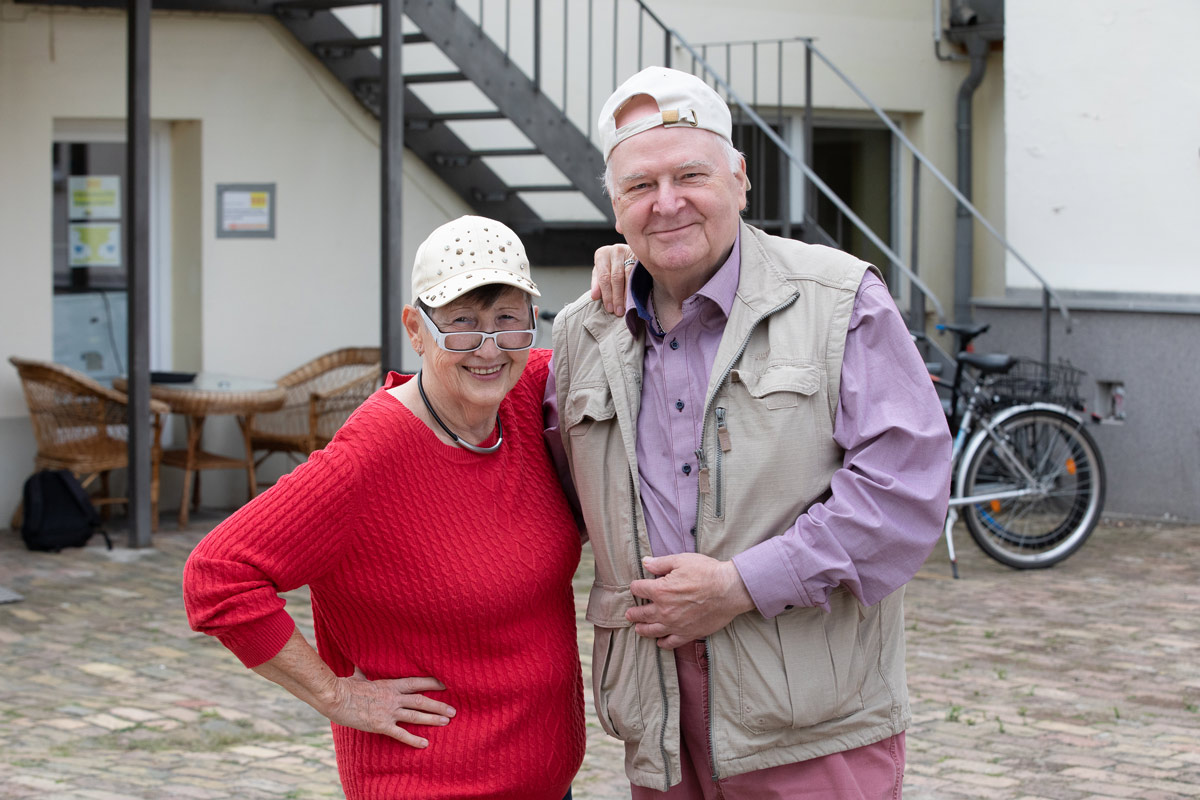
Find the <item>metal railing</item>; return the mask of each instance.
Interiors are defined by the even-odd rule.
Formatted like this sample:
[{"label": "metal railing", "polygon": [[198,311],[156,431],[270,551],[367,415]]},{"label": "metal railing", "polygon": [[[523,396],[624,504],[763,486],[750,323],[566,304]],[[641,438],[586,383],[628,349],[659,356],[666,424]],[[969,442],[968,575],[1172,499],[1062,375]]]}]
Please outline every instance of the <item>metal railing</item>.
[{"label": "metal railing", "polygon": [[[811,83],[814,56],[878,119],[912,158],[910,215],[912,227],[911,239],[912,253],[909,266],[916,272],[918,233],[920,218],[920,169],[926,169],[944,188],[959,206],[967,211],[1021,267],[1042,286],[1043,356],[1049,362],[1049,320],[1051,307],[1056,305],[1069,333],[1071,325],[1070,312],[1065,302],[1042,275],[948,178],[912,143],[893,119],[879,106],[808,37],[785,39],[708,43],[699,45],[700,57],[708,63],[725,61],[726,66],[725,79],[733,84],[735,77],[730,66],[737,61],[734,55],[739,49],[750,51],[749,59],[753,66],[749,84],[753,105],[769,117],[771,108],[759,100],[760,60],[763,53],[774,58],[774,73],[780,76],[796,72],[783,67],[788,46],[803,47],[805,90],[802,99],[794,92],[785,99],[781,76],[776,90],[776,118],[783,118],[783,107],[803,107],[807,164],[813,163],[811,149],[813,116]],[[844,240],[839,230],[833,237],[840,243]],[[914,305],[913,316],[920,316]]]},{"label": "metal railing", "polygon": [[[701,76],[726,98],[735,114],[735,130],[744,122],[775,149],[780,163],[779,198],[771,200],[777,211],[775,221],[783,235],[790,235],[792,222],[791,173],[800,174],[803,184],[800,218],[809,238],[844,245],[844,234],[831,234],[818,226],[815,211],[818,194],[837,210],[836,226],[846,221],[882,253],[920,295],[912,304],[912,316],[924,317],[923,298],[932,304],[940,321],[946,318],[941,302],[917,274],[920,179],[922,167],[1041,285],[1043,298],[1044,358],[1049,361],[1050,308],[1056,305],[1069,332],[1072,318],[1064,301],[1032,265],[910,140],[892,118],[807,37],[692,44],[638,0],[503,0],[503,14],[496,13],[499,0],[469,0],[460,6],[497,43],[503,42],[506,55],[529,75],[533,86],[548,95],[572,121],[594,141],[598,140],[595,121],[600,105],[624,78],[649,65],[673,66]],[[886,242],[812,169],[814,59],[824,65],[855,98],[885,127],[912,158],[910,219],[912,227],[910,259],[906,260]],[[798,152],[782,136],[791,109],[803,109],[803,152]],[[785,65],[785,59],[794,48],[803,48],[803,88],[796,86],[797,69]],[[756,186],[766,186],[762,173],[768,160],[760,151],[749,176]],[[542,42],[561,31],[561,47],[545,48]],[[514,5],[528,13],[513,15]]]}]

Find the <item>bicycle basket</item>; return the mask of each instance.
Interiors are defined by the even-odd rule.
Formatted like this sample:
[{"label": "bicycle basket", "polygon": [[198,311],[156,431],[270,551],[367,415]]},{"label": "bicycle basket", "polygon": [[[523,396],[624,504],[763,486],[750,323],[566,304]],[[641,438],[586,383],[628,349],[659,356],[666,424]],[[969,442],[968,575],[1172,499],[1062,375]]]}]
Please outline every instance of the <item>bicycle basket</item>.
[{"label": "bicycle basket", "polygon": [[1065,361],[1049,363],[1028,359],[1019,359],[1009,372],[994,377],[990,386],[992,393],[999,401],[1012,403],[1041,401],[1056,403],[1070,407],[1079,403],[1081,399],[1078,390],[1081,376],[1086,373]]}]

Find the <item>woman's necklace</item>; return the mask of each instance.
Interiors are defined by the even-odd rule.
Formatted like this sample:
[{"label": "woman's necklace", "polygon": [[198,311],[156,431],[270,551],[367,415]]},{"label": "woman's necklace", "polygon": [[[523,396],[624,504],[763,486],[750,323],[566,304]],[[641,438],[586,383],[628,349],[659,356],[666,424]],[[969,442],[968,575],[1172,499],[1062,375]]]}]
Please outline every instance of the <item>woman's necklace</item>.
[{"label": "woman's necklace", "polygon": [[483,454],[494,453],[501,445],[504,438],[499,413],[496,418],[497,434],[497,441],[491,447],[479,447],[463,440],[448,428],[438,415],[428,400],[423,388],[422,373],[419,369],[417,376],[417,385],[423,403],[433,418],[446,434],[450,436],[455,444],[474,453]]}]

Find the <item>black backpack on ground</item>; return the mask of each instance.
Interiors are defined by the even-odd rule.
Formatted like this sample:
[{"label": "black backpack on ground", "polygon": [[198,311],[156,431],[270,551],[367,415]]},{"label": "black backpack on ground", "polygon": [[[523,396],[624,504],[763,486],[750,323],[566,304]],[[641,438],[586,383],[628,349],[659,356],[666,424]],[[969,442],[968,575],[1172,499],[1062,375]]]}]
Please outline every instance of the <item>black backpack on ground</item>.
[{"label": "black backpack on ground", "polygon": [[101,533],[111,551],[112,544],[107,533],[100,529],[100,517],[89,496],[70,470],[42,470],[30,476],[24,484],[22,537],[29,550],[58,552],[67,547],[83,547],[96,532]]}]

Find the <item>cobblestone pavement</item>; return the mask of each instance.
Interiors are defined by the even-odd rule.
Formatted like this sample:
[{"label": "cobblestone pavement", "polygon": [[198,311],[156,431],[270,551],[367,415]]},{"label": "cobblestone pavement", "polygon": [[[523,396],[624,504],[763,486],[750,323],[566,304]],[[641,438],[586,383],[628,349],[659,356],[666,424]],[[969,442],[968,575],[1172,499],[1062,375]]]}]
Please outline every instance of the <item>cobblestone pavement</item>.
[{"label": "cobblestone pavement", "polygon": [[[1200,796],[1200,528],[1125,524],[1103,526],[1081,552],[1052,570],[1018,573],[988,561],[962,533],[958,539],[963,580],[951,581],[943,549],[937,550],[907,591],[909,678],[915,721],[908,735],[909,761],[904,793],[908,800],[983,798],[1066,800],[1127,797],[1154,800]],[[129,798],[340,798],[327,723],[317,713],[242,667],[218,643],[187,629],[178,580],[186,555],[216,518],[201,517],[185,532],[160,532],[152,550],[105,549],[98,544],[56,555],[27,552],[15,534],[0,530],[0,585],[24,595],[25,601],[0,605],[0,797],[57,800],[119,800]],[[628,798],[620,748],[589,721],[588,756],[573,789],[579,800]],[[291,592],[288,603],[304,629],[312,629],[306,594]],[[576,584],[581,613],[589,580],[586,560]],[[581,625],[580,642],[587,672],[591,630]]]}]

